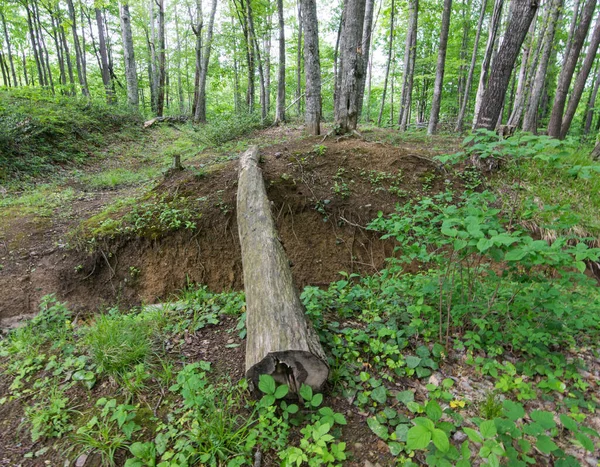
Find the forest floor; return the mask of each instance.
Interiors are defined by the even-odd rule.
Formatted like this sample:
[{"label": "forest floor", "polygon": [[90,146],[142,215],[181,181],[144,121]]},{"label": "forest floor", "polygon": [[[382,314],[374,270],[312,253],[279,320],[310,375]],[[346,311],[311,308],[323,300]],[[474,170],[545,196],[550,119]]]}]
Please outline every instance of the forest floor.
[{"label": "forest floor", "polygon": [[[398,462],[452,466],[475,455],[474,465],[508,459],[511,440],[519,449],[519,459],[530,464],[598,465],[600,360],[596,344],[577,338],[577,345],[559,349],[564,361],[549,378],[524,371],[518,362],[529,357],[508,351],[503,357],[458,346],[452,350],[433,345],[437,327],[401,339],[400,324],[370,306],[366,290],[388,295],[386,283],[362,285],[358,278],[378,277],[388,258],[397,257],[396,241],[367,226],[379,213],[392,214],[397,206],[449,192],[462,193],[473,182],[469,172],[449,171],[433,157],[458,151],[461,143],[456,137],[430,137],[373,129],[364,131],[365,139],[308,137],[292,126],[265,129],[216,148],[197,151],[194,131],[188,126],[156,125],[134,139],[113,142],[84,164],[69,167],[30,186],[4,189],[0,204],[0,331],[7,334],[0,357],[0,465],[121,465],[134,454],[128,465],[201,465],[243,465],[260,451],[263,465],[278,465],[284,451],[286,462],[295,463],[291,446],[300,446],[310,464],[393,465]],[[273,412],[250,403],[243,383],[244,365],[242,270],[235,211],[238,156],[251,144],[259,145],[265,182],[282,243],[291,262],[293,276],[310,313],[311,295],[330,311],[344,303],[358,314],[314,319],[336,364],[322,402],[307,396],[299,427],[275,428]],[[402,452],[412,417],[419,414],[431,424],[432,444]],[[122,366],[111,368],[107,349],[112,349],[108,330],[126,330]],[[420,277],[429,269],[415,258],[403,267],[403,273]],[[331,440],[306,430],[307,425],[318,428],[331,413]],[[183,171],[169,168],[174,154],[182,155]],[[191,402],[186,383],[205,399]],[[389,372],[399,354],[404,372]],[[387,349],[384,337],[393,335],[395,349]],[[199,419],[210,420],[209,432],[198,426]],[[516,426],[503,435],[499,427],[509,422]],[[405,306],[403,300],[385,304],[391,309]],[[450,451],[438,437],[441,430],[452,447]],[[492,429],[484,421],[504,418]],[[346,341],[338,346],[334,341],[344,334]],[[68,310],[49,295],[67,303]]]}]

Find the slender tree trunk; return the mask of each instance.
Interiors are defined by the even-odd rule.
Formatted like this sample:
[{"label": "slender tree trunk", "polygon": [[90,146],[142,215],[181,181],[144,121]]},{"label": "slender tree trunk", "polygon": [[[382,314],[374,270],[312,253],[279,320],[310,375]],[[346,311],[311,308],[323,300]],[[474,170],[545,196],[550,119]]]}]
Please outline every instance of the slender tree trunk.
[{"label": "slender tree trunk", "polygon": [[458,76],[457,109],[460,109],[465,86],[466,78],[465,74],[466,70],[466,62],[468,54],[468,41],[470,36],[471,26],[470,17],[467,17],[471,10],[472,6],[472,0],[463,0],[461,9],[463,26],[463,32],[459,57],[460,65],[458,71]]},{"label": "slender tree trunk", "polygon": [[580,22],[575,31],[569,55],[566,56],[563,64],[556,91],[548,128],[548,135],[552,137],[559,138],[561,134],[563,115],[568,93],[577,62],[591,23],[593,14],[596,6],[596,0],[587,0],[586,4],[584,5]]},{"label": "slender tree trunk", "polygon": [[536,23],[536,17],[534,16],[528,32],[529,39],[525,43],[521,56],[521,61],[520,68],[517,80],[517,87],[516,92],[512,99],[512,110],[506,124],[515,127],[519,125],[523,112],[527,89],[526,82],[529,82],[529,77],[527,73],[529,66],[529,61],[535,35]]},{"label": "slender tree trunk", "polygon": [[29,7],[28,3],[25,4],[27,16],[28,27],[32,49],[36,66],[38,73],[38,77],[40,85],[43,86],[45,82],[41,64],[41,59],[39,51],[38,52],[37,41],[34,26],[32,17],[32,13]]},{"label": "slender tree trunk", "polygon": [[130,16],[128,3],[120,3],[120,12],[121,28],[123,44],[123,50],[125,67],[125,71],[127,87],[127,98],[130,106],[137,108],[139,104],[138,88],[138,84],[136,67],[134,51]]},{"label": "slender tree trunk", "polygon": [[392,59],[393,47],[394,28],[395,10],[395,0],[391,0],[390,27],[389,33],[388,48],[388,56],[386,65],[386,69],[381,103],[377,123],[378,126],[381,126],[382,122],[383,113],[385,105],[389,76]]},{"label": "slender tree trunk", "polygon": [[113,104],[115,103],[111,80],[105,39],[104,34],[104,29],[102,12],[99,8],[95,8],[96,19],[98,31],[100,56],[101,62],[101,70],[102,80],[105,88],[107,104]]},{"label": "slender tree trunk", "polygon": [[61,46],[59,42],[59,35],[57,23],[52,11],[48,11],[51,21],[52,33],[48,32],[52,39],[54,43],[58,63],[59,67],[59,80],[64,90],[66,86],[67,82],[66,70],[64,56]]},{"label": "slender tree trunk", "polygon": [[179,24],[179,17],[178,13],[177,4],[175,4],[174,14],[175,26],[176,39],[177,67],[177,87],[178,91],[179,113],[183,115],[185,106],[184,101],[184,97],[182,81],[182,59],[181,40]]},{"label": "slender tree trunk", "polygon": [[266,93],[264,72],[263,61],[261,57],[259,44],[254,26],[254,14],[251,5],[251,1],[247,0],[247,5],[248,25],[249,37],[251,41],[251,45],[254,51],[258,66],[259,78],[260,94],[261,116],[262,123],[266,120],[267,115],[266,104],[267,106],[266,97]]},{"label": "slender tree trunk", "polygon": [[9,74],[8,69],[5,62],[4,56],[0,50],[0,69],[2,76],[3,82],[3,86],[11,87],[11,83]]},{"label": "slender tree trunk", "polygon": [[277,0],[278,19],[279,29],[279,49],[278,72],[278,78],[277,97],[275,119],[275,124],[280,124],[285,122],[285,100],[286,96],[285,89],[285,37],[284,32],[285,28],[284,19],[283,0]]},{"label": "slender tree trunk", "polygon": [[492,55],[496,41],[497,33],[500,25],[504,0],[495,0],[488,37],[480,74],[474,109],[473,126],[474,128],[478,118],[482,98],[487,85],[489,69],[492,59]]},{"label": "slender tree trunk", "polygon": [[431,110],[427,133],[429,136],[436,132],[439,118],[439,114],[441,102],[446,57],[446,53],[448,42],[450,19],[452,8],[452,0],[444,0],[444,7],[442,17],[442,23],[441,27],[439,48],[437,61],[436,72]]},{"label": "slender tree trunk", "polygon": [[465,114],[469,99],[477,57],[477,55],[483,21],[485,17],[485,13],[487,4],[487,0],[482,0],[480,14],[478,22],[473,51],[465,85],[464,92],[455,128],[455,132],[462,132]]},{"label": "slender tree trunk", "polygon": [[65,28],[62,26],[63,22],[62,13],[59,9],[57,19],[59,22],[59,33],[66,60],[67,67],[69,79],[70,89],[70,94],[75,96],[75,82],[73,68],[70,51],[66,35]]},{"label": "slender tree trunk", "polygon": [[215,14],[216,14],[217,0],[212,0],[211,10],[206,39],[202,56],[203,60],[200,73],[198,97],[198,101],[196,107],[196,111],[194,120],[197,122],[204,123],[206,122],[206,86],[208,71],[209,61],[212,47],[214,26]]},{"label": "slender tree trunk", "polygon": [[157,104],[156,112],[159,117],[163,115],[164,111],[165,97],[166,71],[166,56],[165,33],[165,15],[164,0],[155,0],[158,7],[158,73]]},{"label": "slender tree trunk", "polygon": [[[22,56],[23,70],[26,87],[27,86],[29,85],[29,81],[27,71],[27,63],[25,55],[25,51],[24,53],[23,51]],[[32,87],[34,84],[33,77],[33,73],[32,76]]]},{"label": "slender tree trunk", "polygon": [[504,39],[494,60],[486,91],[483,96],[480,110],[476,127],[494,130],[502,110],[507,89],[514,67],[515,62],[532,21],[536,13],[538,5],[535,0],[512,0],[509,15],[509,19]]},{"label": "slender tree trunk", "polygon": [[583,94],[584,88],[597,55],[598,48],[600,45],[600,15],[596,21],[593,33],[588,46],[585,58],[576,78],[575,83],[568,102],[566,111],[562,121],[560,136],[561,140],[565,138],[570,128],[578,106]]},{"label": "slender tree trunk", "polygon": [[196,115],[196,109],[199,97],[198,95],[199,91],[200,76],[202,67],[202,57],[203,41],[202,42],[203,21],[202,0],[196,0],[196,24],[194,27],[193,21],[191,26],[195,37],[195,63],[194,86],[194,94],[192,106],[192,116]]},{"label": "slender tree trunk", "polygon": [[586,118],[584,128],[584,135],[588,135],[591,130],[594,116],[596,112],[595,111],[596,100],[600,86],[600,74],[598,74],[600,66],[596,66],[596,77],[592,92],[588,104],[588,109],[586,113]]},{"label": "slender tree trunk", "polygon": [[8,55],[13,81],[16,87],[17,81],[17,75],[16,75],[11,44],[5,19],[4,14],[0,12],[0,17],[2,21],[5,41],[7,48]]},{"label": "slender tree trunk", "polygon": [[575,0],[572,17],[566,44],[565,48],[564,57],[568,56],[571,52],[571,49],[573,45],[573,40],[576,26],[578,25],[580,19],[580,15],[581,1],[579,0]]},{"label": "slender tree trunk", "polygon": [[77,20],[74,7],[72,0],[67,0],[68,9],[71,26],[76,59],[76,64],[78,79],[81,89],[82,94],[87,97],[89,97],[89,93],[85,74],[83,70],[83,66],[82,51],[78,33],[77,30]]},{"label": "slender tree trunk", "polygon": [[[264,79],[265,83],[265,106],[267,116],[270,112],[271,106],[271,56],[272,16],[270,12],[267,17],[267,27],[266,36],[263,40],[264,58],[264,63],[265,75]],[[270,4],[270,0],[266,3]]]},{"label": "slender tree trunk", "polygon": [[343,134],[356,129],[358,121],[359,101],[359,83],[364,72],[364,67],[362,61],[363,57],[361,47],[361,43],[365,12],[366,0],[346,0],[344,9],[345,15],[344,25],[342,31],[340,65],[341,72],[340,91],[335,107],[335,121],[338,131]]},{"label": "slender tree trunk", "polygon": [[345,0],[342,0],[341,3],[342,11],[338,25],[335,48],[334,49],[334,58],[333,56],[334,69],[334,109],[339,95],[340,81],[341,81],[340,77],[339,56],[339,50],[341,41],[341,37],[344,20],[344,10],[345,12],[344,4]]},{"label": "slender tree trunk", "polygon": [[52,93],[54,93],[54,85],[52,71],[50,66],[50,62],[48,49],[44,37],[40,17],[39,7],[37,1],[38,0],[34,0],[33,4],[34,12],[34,21],[37,25],[36,27],[37,29],[38,39],[42,53],[42,63],[46,70],[47,81],[46,84],[50,86]]},{"label": "slender tree trunk", "polygon": [[305,118],[306,130],[309,134],[316,135],[320,135],[321,107],[321,75],[319,51],[318,24],[316,4],[316,0],[301,0],[301,10],[304,17],[303,21],[304,37],[304,55],[306,86],[305,109],[306,107]]},{"label": "slender tree trunk", "polygon": [[407,36],[405,45],[404,70],[401,100],[400,104],[399,119],[400,131],[406,131],[410,117],[410,113],[416,56],[418,17],[418,12],[419,4],[418,0],[410,0],[409,32]]},{"label": "slender tree trunk", "polygon": [[374,0],[366,0],[365,14],[362,34],[361,49],[363,53],[363,58],[362,62],[363,68],[359,82],[359,87],[358,118],[360,118],[362,111],[367,74],[367,69],[369,62],[374,13]]},{"label": "slender tree trunk", "polygon": [[[299,117],[302,113],[302,88],[301,84],[302,72],[302,64],[303,50],[302,46],[303,40],[303,32],[304,28],[303,21],[303,9],[306,5],[303,0],[298,0],[298,30],[297,53],[296,82],[296,91],[297,113]],[[307,128],[307,132],[314,133]],[[318,121],[320,123],[320,112]],[[319,77],[320,75],[320,67],[319,69]],[[320,97],[320,90],[319,95]]]},{"label": "slender tree trunk", "polygon": [[564,0],[553,0],[548,7],[550,9],[548,23],[543,39],[543,44],[541,49],[539,62],[535,72],[535,76],[532,81],[532,86],[526,108],[522,127],[524,131],[535,133],[537,132],[537,118],[539,111],[539,107],[542,96],[550,58],[553,48],[556,27],[559,21]]}]

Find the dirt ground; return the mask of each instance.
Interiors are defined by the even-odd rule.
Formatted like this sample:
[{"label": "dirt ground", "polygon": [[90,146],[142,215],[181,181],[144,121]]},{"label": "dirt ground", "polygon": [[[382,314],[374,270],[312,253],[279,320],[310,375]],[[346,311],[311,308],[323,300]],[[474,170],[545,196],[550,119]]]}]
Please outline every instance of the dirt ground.
[{"label": "dirt ground", "polygon": [[[183,230],[167,233],[158,238],[116,237],[93,254],[68,248],[68,233],[82,221],[100,211],[106,204],[124,194],[122,190],[95,192],[82,191],[72,204],[70,216],[60,216],[60,207],[51,218],[20,216],[6,218],[0,226],[0,328],[7,328],[36,313],[40,297],[53,292],[78,312],[91,312],[116,303],[125,306],[163,301],[190,282],[204,284],[217,291],[243,288],[242,271],[236,219],[237,160],[217,164],[206,176],[197,177],[193,166],[180,172],[169,172],[154,191],[174,197],[183,195],[196,200],[202,213],[193,232]],[[265,182],[280,236],[291,262],[294,279],[300,289],[308,284],[323,286],[339,278],[338,271],[372,273],[384,267],[384,259],[393,253],[393,246],[365,228],[380,210],[385,212],[421,193],[438,191],[444,188],[445,175],[429,157],[446,149],[432,150],[420,142],[401,142],[396,146],[376,141],[379,135],[374,133],[367,136],[370,141],[329,138],[323,142],[321,137],[302,137],[300,131],[287,128],[271,128],[259,133]],[[389,179],[377,180],[378,173],[386,173]],[[290,142],[269,144],[283,139]]]}]

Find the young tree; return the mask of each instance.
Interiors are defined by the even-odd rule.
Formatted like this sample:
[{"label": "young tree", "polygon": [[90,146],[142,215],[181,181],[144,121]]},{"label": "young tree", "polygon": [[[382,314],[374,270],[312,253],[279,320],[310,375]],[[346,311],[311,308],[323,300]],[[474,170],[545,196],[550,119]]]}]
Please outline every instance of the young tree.
[{"label": "young tree", "polygon": [[533,84],[529,95],[529,99],[527,103],[522,127],[524,131],[537,133],[537,117],[539,110],[539,106],[542,95],[550,57],[553,49],[554,40],[556,28],[561,14],[562,6],[564,0],[552,0],[546,8],[549,8],[548,23],[542,39],[543,43],[537,68],[535,71],[535,76],[532,81]]},{"label": "young tree", "polygon": [[315,0],[301,0],[301,10],[303,15],[304,45],[304,61],[306,81],[306,93],[305,116],[306,130],[309,134],[320,135],[321,105],[321,76],[320,63],[317,13]]},{"label": "young tree", "polygon": [[99,49],[101,64],[101,73],[106,95],[107,104],[115,104],[115,96],[114,96],[109,67],[107,50],[105,38],[104,22],[102,12],[99,8],[95,8],[96,21],[98,30],[99,45]]},{"label": "young tree", "polygon": [[205,123],[206,121],[206,86],[208,71],[209,61],[212,47],[214,26],[217,3],[217,0],[212,0],[209,22],[206,39],[204,42],[204,49],[202,53],[202,60],[200,66],[199,82],[197,96],[199,97],[195,107],[194,122]]},{"label": "young tree", "polygon": [[487,4],[487,0],[482,0],[480,12],[472,54],[470,64],[464,89],[464,92],[455,129],[456,132],[462,132],[463,128],[464,119],[471,89],[476,62],[483,21],[485,17],[485,13]]},{"label": "young tree", "polygon": [[340,67],[341,73],[340,90],[335,103],[335,123],[339,132],[343,134],[356,129],[358,120],[359,104],[359,85],[364,69],[362,62],[363,55],[360,47],[362,37],[366,0],[346,0],[344,11],[344,23],[341,36],[340,57]]},{"label": "young tree", "polygon": [[429,136],[436,132],[438,122],[442,96],[442,91],[448,41],[449,29],[452,6],[452,0],[444,0],[444,6],[442,16],[442,21],[438,54],[432,104],[427,132]]},{"label": "young tree", "polygon": [[577,76],[573,89],[568,102],[566,111],[562,121],[560,136],[563,140],[569,130],[576,111],[582,96],[584,88],[595,60],[600,42],[600,15],[596,22],[590,43],[588,46],[585,58]]},{"label": "young tree", "polygon": [[277,0],[278,21],[279,27],[279,48],[278,71],[278,77],[277,96],[275,118],[275,124],[279,124],[285,122],[285,99],[286,95],[285,90],[285,36],[284,32],[285,28],[284,19],[283,0]]},{"label": "young tree", "polygon": [[478,128],[495,129],[503,106],[506,93],[518,54],[537,10],[538,4],[536,0],[512,0],[509,15],[508,25],[504,39],[493,62],[487,88],[483,96],[476,126]]},{"label": "young tree", "polygon": [[409,28],[405,43],[404,62],[404,71],[398,123],[400,127],[400,131],[406,131],[410,116],[412,94],[416,56],[419,0],[410,0],[410,7]]},{"label": "young tree", "polygon": [[391,0],[390,25],[389,32],[388,53],[388,57],[386,67],[383,90],[381,104],[377,122],[377,126],[381,126],[382,121],[382,117],[385,105],[387,90],[390,68],[392,60],[393,47],[394,27],[395,5],[395,1]]},{"label": "young tree", "polygon": [[365,14],[363,28],[361,44],[361,49],[363,53],[363,58],[362,62],[363,68],[359,84],[359,118],[362,111],[367,74],[367,69],[369,62],[370,51],[372,34],[374,13],[374,0],[366,0]]},{"label": "young tree", "polygon": [[575,31],[569,53],[565,58],[560,74],[548,127],[548,135],[556,138],[560,138],[563,115],[569,89],[582,47],[585,41],[596,5],[596,0],[587,0],[583,8],[580,22]]},{"label": "young tree", "polygon": [[119,3],[120,11],[121,30],[123,43],[123,51],[125,67],[125,72],[127,88],[127,98],[130,106],[137,108],[139,104],[138,87],[138,83],[135,59],[132,34],[130,13],[129,12],[129,5],[126,0]]},{"label": "young tree", "polygon": [[155,0],[158,7],[158,84],[157,92],[156,111],[158,117],[162,116],[164,111],[165,97],[166,71],[166,55],[165,32],[165,15],[164,0]]}]

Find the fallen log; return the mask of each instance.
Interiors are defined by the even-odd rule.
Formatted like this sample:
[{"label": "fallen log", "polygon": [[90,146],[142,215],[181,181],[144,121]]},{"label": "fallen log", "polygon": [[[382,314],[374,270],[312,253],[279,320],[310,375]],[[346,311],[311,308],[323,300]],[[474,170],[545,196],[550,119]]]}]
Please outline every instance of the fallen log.
[{"label": "fallen log", "polygon": [[260,374],[270,374],[279,384],[287,384],[292,392],[297,392],[303,383],[319,390],[328,377],[329,368],[317,334],[308,320],[294,284],[288,260],[277,234],[265,188],[261,170],[258,166],[259,156],[257,147],[253,146],[241,156],[237,196],[237,218],[242,257],[246,306],[246,376],[252,390],[256,391]]},{"label": "fallen log", "polygon": [[144,128],[148,128],[157,123],[165,122],[172,123],[184,123],[189,120],[189,116],[166,116],[162,117],[156,117],[148,121],[144,122]]}]

